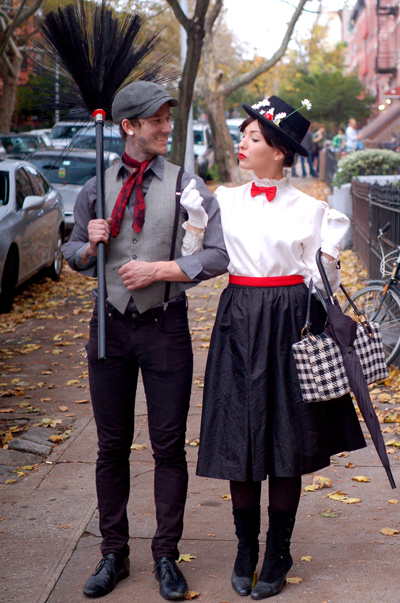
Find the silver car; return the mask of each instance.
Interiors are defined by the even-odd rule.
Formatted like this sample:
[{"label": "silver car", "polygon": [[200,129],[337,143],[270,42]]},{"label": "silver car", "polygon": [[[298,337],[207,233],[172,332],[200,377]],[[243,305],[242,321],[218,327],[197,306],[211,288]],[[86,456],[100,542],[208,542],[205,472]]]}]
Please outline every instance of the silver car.
[{"label": "silver car", "polygon": [[0,162],[0,312],[10,312],[12,305],[15,288],[45,267],[48,276],[56,281],[62,272],[62,259],[61,247],[65,237],[65,225],[63,208],[60,194],[33,165],[25,161],[9,159]]},{"label": "silver car", "polygon": [[[88,180],[96,175],[96,154],[95,150],[83,149],[78,150],[74,149],[62,151],[58,150],[48,150],[38,151],[31,155],[30,160],[47,178],[54,187],[58,190],[61,195],[64,207],[66,228],[68,233],[73,229],[74,223],[73,211],[77,196],[83,186]],[[107,168],[116,162],[118,162],[120,158],[118,154],[111,152],[104,152],[104,166]]]}]

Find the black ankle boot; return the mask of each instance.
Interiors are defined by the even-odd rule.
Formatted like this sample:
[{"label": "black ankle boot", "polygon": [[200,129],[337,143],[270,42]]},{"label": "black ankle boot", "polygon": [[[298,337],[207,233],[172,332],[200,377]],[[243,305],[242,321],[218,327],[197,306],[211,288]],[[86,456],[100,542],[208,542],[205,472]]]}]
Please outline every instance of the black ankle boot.
[{"label": "black ankle boot", "polygon": [[246,596],[250,594],[255,570],[258,562],[259,545],[258,538],[260,531],[260,505],[255,507],[244,509],[237,509],[233,508],[233,512],[235,528],[235,532],[238,539],[238,551],[231,580],[232,586],[236,593],[241,596]]},{"label": "black ankle boot", "polygon": [[260,578],[251,593],[252,600],[259,600],[271,597],[279,593],[282,589],[286,581],[286,576],[293,563],[290,553],[290,539],[293,531],[295,520],[295,515],[285,512],[276,510],[269,508],[269,526],[267,537],[266,550],[262,569],[260,574]]}]

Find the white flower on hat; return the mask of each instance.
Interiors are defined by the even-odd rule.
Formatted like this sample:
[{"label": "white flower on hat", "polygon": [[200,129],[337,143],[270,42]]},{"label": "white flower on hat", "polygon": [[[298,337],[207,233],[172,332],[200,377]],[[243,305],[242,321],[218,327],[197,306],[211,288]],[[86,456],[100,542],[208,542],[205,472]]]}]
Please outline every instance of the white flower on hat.
[{"label": "white flower on hat", "polygon": [[264,98],[264,99],[252,105],[252,108],[256,110],[259,110],[261,106],[262,107],[270,106],[270,101],[267,99],[269,98]]},{"label": "white flower on hat", "polygon": [[274,124],[278,126],[279,126],[281,121],[287,116],[287,113],[283,112],[279,113],[278,113],[273,120]]},{"label": "white flower on hat", "polygon": [[301,101],[302,106],[306,108],[308,111],[311,110],[312,106],[312,104],[310,100],[309,99],[305,99]]}]

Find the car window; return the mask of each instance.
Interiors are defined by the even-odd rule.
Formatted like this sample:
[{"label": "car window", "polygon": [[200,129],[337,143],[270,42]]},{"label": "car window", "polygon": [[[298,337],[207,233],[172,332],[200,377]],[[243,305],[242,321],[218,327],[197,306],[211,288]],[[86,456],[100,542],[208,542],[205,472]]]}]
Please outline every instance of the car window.
[{"label": "car window", "polygon": [[37,142],[35,137],[31,137],[27,136],[26,137],[20,136],[22,137],[5,137],[1,140],[4,147],[7,153],[25,153],[34,151],[38,147]]},{"label": "car window", "polygon": [[205,144],[203,133],[202,131],[194,131],[194,144],[201,145]]},{"label": "car window", "polygon": [[16,180],[16,204],[18,210],[22,208],[25,198],[30,195],[34,195],[34,192],[27,175],[23,169],[19,168],[16,172],[15,178]]},{"label": "car window", "polygon": [[48,192],[49,188],[48,184],[40,173],[36,169],[31,166],[25,166],[25,169],[28,173],[35,195],[42,196]]},{"label": "car window", "polygon": [[89,179],[96,175],[96,165],[95,158],[81,157],[73,157],[69,155],[63,157],[47,155],[36,154],[28,160],[35,165],[46,177],[51,183],[58,184],[72,184],[83,185]]},{"label": "car window", "polygon": [[4,206],[8,204],[9,198],[9,173],[5,171],[0,171],[0,205]]},{"label": "car window", "polygon": [[[120,138],[114,137],[106,137],[105,135],[103,144],[105,152],[114,152],[122,156],[125,148],[125,144]],[[96,150],[96,138],[93,136],[83,136],[73,143],[73,147],[79,149],[89,149]]]},{"label": "car window", "polygon": [[87,127],[82,125],[81,126],[77,125],[55,125],[52,129],[49,135],[49,139],[57,139],[61,138],[72,139],[80,129]]}]

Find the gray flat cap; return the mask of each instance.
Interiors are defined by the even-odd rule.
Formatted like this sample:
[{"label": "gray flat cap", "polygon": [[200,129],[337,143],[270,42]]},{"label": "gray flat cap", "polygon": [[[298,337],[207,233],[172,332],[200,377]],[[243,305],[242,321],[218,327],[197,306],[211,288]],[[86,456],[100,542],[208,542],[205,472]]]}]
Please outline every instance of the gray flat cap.
[{"label": "gray flat cap", "polygon": [[171,107],[178,106],[178,101],[172,98],[168,92],[160,85],[146,81],[136,81],[126,86],[116,94],[112,106],[112,114],[113,122],[117,124],[121,123],[123,119],[145,118],[150,117],[155,114],[162,105],[168,102]]}]

